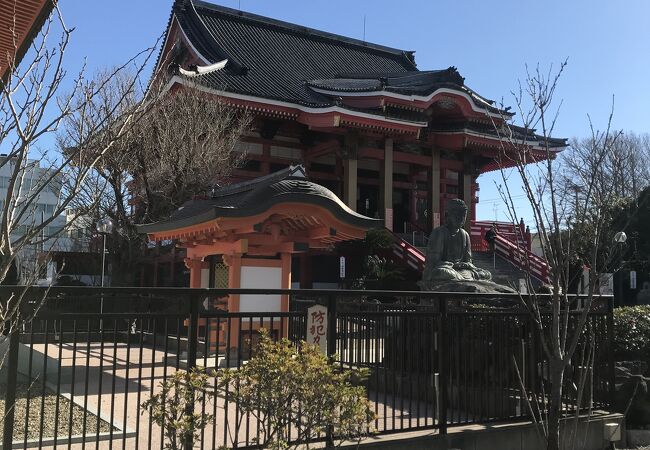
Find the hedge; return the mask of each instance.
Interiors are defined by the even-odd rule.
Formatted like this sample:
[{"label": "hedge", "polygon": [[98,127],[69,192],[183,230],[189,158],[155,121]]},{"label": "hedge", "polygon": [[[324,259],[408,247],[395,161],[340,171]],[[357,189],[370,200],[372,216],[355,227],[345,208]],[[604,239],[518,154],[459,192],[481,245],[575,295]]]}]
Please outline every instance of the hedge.
[{"label": "hedge", "polygon": [[614,309],[614,356],[617,361],[632,360],[641,360],[650,361],[650,305],[644,305],[642,306],[622,307]]}]

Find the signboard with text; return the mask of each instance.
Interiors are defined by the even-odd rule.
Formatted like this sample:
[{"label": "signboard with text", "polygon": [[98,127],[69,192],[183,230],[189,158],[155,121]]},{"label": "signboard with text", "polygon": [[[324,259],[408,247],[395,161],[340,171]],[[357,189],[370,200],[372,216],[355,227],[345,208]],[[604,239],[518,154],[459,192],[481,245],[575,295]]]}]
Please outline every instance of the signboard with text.
[{"label": "signboard with text", "polygon": [[308,344],[317,345],[323,354],[327,354],[327,327],[328,323],[327,318],[327,307],[319,305],[311,306],[307,311],[307,328],[306,341]]}]

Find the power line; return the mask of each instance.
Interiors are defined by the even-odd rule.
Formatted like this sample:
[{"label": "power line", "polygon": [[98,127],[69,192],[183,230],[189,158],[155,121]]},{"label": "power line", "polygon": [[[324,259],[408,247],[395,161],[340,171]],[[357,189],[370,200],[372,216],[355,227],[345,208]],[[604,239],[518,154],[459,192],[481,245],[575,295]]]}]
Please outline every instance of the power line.
[{"label": "power line", "polygon": [[[503,201],[504,199],[500,197],[498,198],[490,198],[488,199],[480,198],[480,201],[485,203],[490,202]],[[518,195],[510,196],[509,198],[514,200],[515,199],[525,198],[528,196],[525,194],[522,194]]]}]

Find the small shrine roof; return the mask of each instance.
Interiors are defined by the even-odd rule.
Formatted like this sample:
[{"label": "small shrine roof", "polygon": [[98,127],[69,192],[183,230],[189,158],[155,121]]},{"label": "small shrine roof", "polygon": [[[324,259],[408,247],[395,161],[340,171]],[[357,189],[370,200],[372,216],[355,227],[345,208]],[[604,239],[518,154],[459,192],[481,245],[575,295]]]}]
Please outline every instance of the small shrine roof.
[{"label": "small shrine roof", "polygon": [[[227,186],[223,188],[217,188],[209,198],[199,198],[188,201],[171,215],[169,219],[155,223],[139,226],[139,232],[150,234],[185,228],[219,219],[242,218],[259,215],[281,204],[301,204],[318,207],[335,217],[338,221],[357,228],[368,229],[383,227],[383,220],[370,218],[354,212],[329,189],[307,180],[303,166],[292,166],[284,170],[253,180]],[[299,215],[300,211],[296,209],[294,214]]]}]

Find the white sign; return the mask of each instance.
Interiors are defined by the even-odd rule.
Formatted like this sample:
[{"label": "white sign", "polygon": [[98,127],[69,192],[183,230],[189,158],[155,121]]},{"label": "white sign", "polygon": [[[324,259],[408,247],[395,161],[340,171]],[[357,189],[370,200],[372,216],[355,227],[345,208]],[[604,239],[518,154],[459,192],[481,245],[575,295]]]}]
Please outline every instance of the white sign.
[{"label": "white sign", "polygon": [[637,275],[636,271],[630,271],[630,289],[636,289],[637,287]]},{"label": "white sign", "polygon": [[341,279],[345,279],[346,271],[346,260],[344,256],[341,256],[340,259],[340,277]]},{"label": "white sign", "polygon": [[613,281],[613,274],[609,273],[604,273],[599,275],[599,285],[600,289],[599,291],[601,295],[613,295],[613,288],[614,290]]},{"label": "white sign", "polygon": [[[241,287],[252,289],[281,289],[282,272],[280,267],[267,267],[245,266],[241,268]],[[240,312],[282,312],[281,295],[247,294],[240,296],[239,309]]]},{"label": "white sign", "polygon": [[528,294],[528,285],[526,279],[519,279],[519,292],[522,294]]},{"label": "white sign", "polygon": [[308,344],[317,345],[323,354],[327,354],[327,327],[328,323],[327,316],[327,307],[319,305],[311,306],[307,311],[307,330],[306,341]]}]

